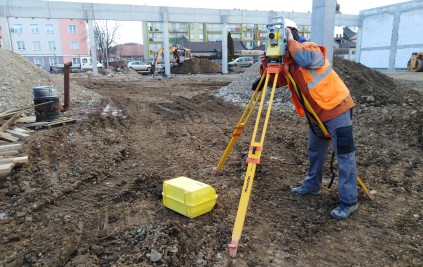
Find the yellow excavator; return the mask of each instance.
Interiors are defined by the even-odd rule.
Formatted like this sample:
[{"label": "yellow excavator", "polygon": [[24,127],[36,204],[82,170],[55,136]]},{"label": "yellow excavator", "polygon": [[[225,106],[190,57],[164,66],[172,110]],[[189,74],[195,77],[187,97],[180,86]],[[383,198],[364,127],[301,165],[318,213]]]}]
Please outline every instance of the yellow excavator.
[{"label": "yellow excavator", "polygon": [[407,67],[409,71],[418,72],[422,72],[423,70],[423,52],[413,52],[408,62]]},{"label": "yellow excavator", "polygon": [[[190,49],[184,48],[178,48],[173,47],[169,48],[169,53],[173,55],[173,57],[171,60],[172,66],[178,66],[182,64],[185,60],[189,60],[191,57],[191,53]],[[153,63],[151,64],[152,66],[151,72],[154,74],[155,73],[157,64],[159,60],[163,54],[163,48],[160,48],[154,57]]]}]

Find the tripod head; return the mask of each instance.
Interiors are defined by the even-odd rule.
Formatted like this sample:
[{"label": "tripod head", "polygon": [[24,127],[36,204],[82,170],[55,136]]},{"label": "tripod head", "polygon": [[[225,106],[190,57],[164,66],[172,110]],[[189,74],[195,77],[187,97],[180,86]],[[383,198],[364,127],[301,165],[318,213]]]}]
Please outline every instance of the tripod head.
[{"label": "tripod head", "polygon": [[285,21],[283,16],[279,17],[274,17],[270,19],[270,23],[267,26],[267,37],[265,46],[266,50],[266,54],[270,59],[270,63],[278,63],[282,62],[282,58],[286,55],[286,48],[287,42],[285,30]]}]

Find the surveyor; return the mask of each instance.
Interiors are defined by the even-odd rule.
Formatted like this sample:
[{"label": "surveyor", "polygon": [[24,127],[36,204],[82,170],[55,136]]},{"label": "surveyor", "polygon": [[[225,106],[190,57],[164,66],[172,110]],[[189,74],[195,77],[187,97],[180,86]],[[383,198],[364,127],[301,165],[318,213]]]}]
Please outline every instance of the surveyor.
[{"label": "surveyor", "polygon": [[[330,139],[326,137],[313,116],[302,103],[301,97],[292,97],[296,109],[299,115],[306,115],[309,122],[308,141],[308,154],[309,166],[308,173],[300,186],[292,188],[291,192],[296,195],[317,195],[321,193],[321,189],[323,166],[329,144],[331,140],[338,164],[338,189],[340,197],[340,205],[330,212],[331,217],[340,220],[345,219],[358,208],[357,175],[352,123],[352,110],[354,103],[347,87],[335,72],[325,55],[325,48],[312,42],[306,42],[304,38],[299,36],[296,24],[291,20],[285,19],[287,46],[287,54],[284,58],[283,63],[293,78],[300,92],[309,103],[314,112],[323,123],[330,135]],[[269,58],[264,53],[260,58],[260,74],[263,74],[269,62]],[[278,86],[286,85],[284,75],[280,72]]]}]

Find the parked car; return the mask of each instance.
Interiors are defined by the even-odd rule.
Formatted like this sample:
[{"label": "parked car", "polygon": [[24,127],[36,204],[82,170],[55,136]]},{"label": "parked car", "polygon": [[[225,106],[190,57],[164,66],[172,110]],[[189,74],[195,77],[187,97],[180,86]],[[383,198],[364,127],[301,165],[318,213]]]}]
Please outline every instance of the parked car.
[{"label": "parked car", "polygon": [[152,66],[143,62],[137,61],[132,62],[128,63],[128,67],[138,72],[150,73],[152,68]]},{"label": "parked car", "polygon": [[235,60],[228,63],[228,66],[231,67],[237,66],[242,67],[249,67],[253,65],[254,64],[254,60],[253,57],[240,57],[236,59]]},{"label": "parked car", "polygon": [[127,67],[130,68],[133,63],[138,62],[136,61],[130,61],[127,63]]}]

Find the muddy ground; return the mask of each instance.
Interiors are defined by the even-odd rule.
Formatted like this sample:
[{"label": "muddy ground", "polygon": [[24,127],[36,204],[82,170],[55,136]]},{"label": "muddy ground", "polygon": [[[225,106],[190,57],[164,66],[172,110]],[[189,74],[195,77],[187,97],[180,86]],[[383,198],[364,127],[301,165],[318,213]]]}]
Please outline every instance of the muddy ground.
[{"label": "muddy ground", "polygon": [[[416,91],[423,88],[423,83],[394,80],[356,64],[335,64],[336,69],[348,84],[356,101],[354,128],[359,173],[370,189],[377,190],[376,201],[371,201],[360,188],[360,209],[345,221],[334,221],[328,213],[338,205],[337,181],[330,190],[326,186],[330,176],[328,159],[325,169],[325,186],[320,197],[296,197],[291,195],[290,187],[300,184],[307,169],[307,123],[292,112],[272,112],[262,156],[262,164],[258,166],[249,207],[237,256],[231,259],[227,252],[246,168],[245,162],[253,127],[252,121],[235,146],[219,176],[213,176],[215,167],[244,108],[224,101],[214,95],[218,89],[237,79],[238,75],[182,75],[164,79],[146,77],[138,81],[125,81],[110,79],[73,78],[73,80],[106,98],[98,108],[72,110],[70,114],[78,118],[77,124],[36,131],[24,145],[24,151],[29,157],[29,162],[15,168],[10,176],[0,179],[0,266],[423,266],[423,212],[421,207],[423,184],[423,124],[422,95]],[[162,206],[162,181],[181,176],[186,176],[209,184],[215,188],[219,196],[213,211],[191,220]]]}]

